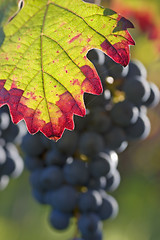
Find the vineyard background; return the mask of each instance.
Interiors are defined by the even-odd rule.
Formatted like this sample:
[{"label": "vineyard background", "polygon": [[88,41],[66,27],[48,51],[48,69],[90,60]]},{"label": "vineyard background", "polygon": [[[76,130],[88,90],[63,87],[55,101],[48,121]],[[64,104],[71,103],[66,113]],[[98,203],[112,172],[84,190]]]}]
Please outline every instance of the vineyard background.
[{"label": "vineyard background", "polygon": [[[104,225],[104,240],[133,240],[137,239],[146,240],[159,240],[160,232],[159,224],[160,212],[159,204],[160,200],[160,151],[159,147],[160,143],[160,105],[154,109],[149,111],[152,127],[151,133],[147,140],[130,145],[130,146],[124,153],[120,154],[119,170],[122,178],[119,188],[115,191],[113,195],[117,200],[119,204],[120,210],[118,217],[112,221],[107,221]],[[45,239],[50,240],[69,240],[75,231],[73,224],[68,231],[61,232],[55,231],[48,224],[47,219],[49,208],[37,204],[31,195],[31,190],[28,179],[29,174],[26,169],[20,178],[12,180],[6,189],[0,193],[0,232],[2,240],[20,240],[37,239],[41,240]],[[132,18],[131,21],[135,23],[135,30],[130,31],[136,42],[136,46],[131,48],[131,54],[132,58],[142,60],[148,71],[148,80],[154,82],[160,87],[160,83],[159,79],[160,73],[160,52],[157,47],[156,43],[152,40],[148,40],[147,34],[143,33],[136,24],[136,20]],[[160,2],[157,0],[150,1],[134,0],[121,1],[122,9],[118,9],[120,14],[123,9],[123,5],[133,7],[137,9],[149,9],[154,17],[156,24],[158,24],[158,16],[160,12]],[[109,3],[112,7],[113,1],[102,0],[102,5],[107,7]]]}]

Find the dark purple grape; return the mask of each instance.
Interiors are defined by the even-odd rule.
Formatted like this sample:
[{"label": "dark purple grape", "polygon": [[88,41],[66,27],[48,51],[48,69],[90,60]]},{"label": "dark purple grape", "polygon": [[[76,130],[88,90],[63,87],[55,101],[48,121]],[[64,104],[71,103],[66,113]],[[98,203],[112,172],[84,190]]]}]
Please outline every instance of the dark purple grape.
[{"label": "dark purple grape", "polygon": [[81,212],[92,212],[96,211],[101,204],[102,204],[102,200],[101,196],[99,192],[95,190],[88,190],[88,191],[83,193],[83,192],[79,195],[78,206]]},{"label": "dark purple grape", "polygon": [[132,124],[125,129],[126,135],[129,140],[140,139],[142,140],[143,139],[147,138],[148,134],[149,136],[150,130],[151,128],[149,119],[148,118],[145,114],[141,114],[138,118],[138,119],[135,124]]},{"label": "dark purple grape", "polygon": [[37,169],[31,172],[30,179],[31,186],[35,189],[40,190],[40,191],[45,189],[42,188],[41,182],[40,184],[40,179],[43,172],[43,169],[39,169],[41,168]]},{"label": "dark purple grape", "polygon": [[59,151],[59,150],[56,146],[54,147],[48,151],[47,152],[45,158],[45,160],[46,164],[50,166],[50,165],[54,165],[63,166],[65,164],[67,157],[66,155]]},{"label": "dark purple grape", "polygon": [[58,230],[63,230],[67,228],[69,226],[70,220],[71,215],[60,211],[55,209],[54,208],[51,212],[49,221],[50,221],[51,226]]},{"label": "dark purple grape", "polygon": [[147,98],[148,100],[150,94],[150,90],[149,83],[143,77],[139,76],[133,76],[133,77],[129,79],[127,78],[123,86],[123,90],[125,93],[126,97],[128,100],[136,105],[142,105],[143,102],[147,101]]},{"label": "dark purple grape", "polygon": [[132,104],[132,103],[127,100],[126,100],[119,102],[115,104],[111,110],[110,115],[113,121],[114,122],[118,125],[124,127],[130,125],[131,123],[135,123],[138,118],[139,112],[137,107]]},{"label": "dark purple grape", "polygon": [[96,154],[104,149],[104,142],[102,136],[100,134],[90,131],[84,133],[80,136],[79,145],[79,149],[80,153],[88,156],[92,156]]},{"label": "dark purple grape", "polygon": [[24,159],[25,165],[29,171],[33,171],[37,169],[38,168],[42,168],[44,166],[44,162],[41,158],[37,157],[28,156],[28,154]]},{"label": "dark purple grape", "polygon": [[100,107],[95,107],[90,114],[89,119],[90,125],[89,123],[88,129],[92,130],[90,131],[95,131],[99,133],[103,134],[108,131],[109,131],[109,130],[111,126],[111,120],[110,116],[108,116],[104,108]]},{"label": "dark purple grape", "polygon": [[149,108],[154,108],[160,101],[160,92],[158,87],[153,83],[149,83],[150,89],[150,95],[146,102],[142,103]]},{"label": "dark purple grape", "polygon": [[88,167],[87,163],[79,159],[68,159],[71,161],[67,161],[67,162],[64,167],[63,171],[64,173],[64,177],[67,183],[74,185],[83,185],[87,184],[89,178],[89,174]]},{"label": "dark purple grape", "polygon": [[0,170],[0,176],[6,175],[9,176],[13,173],[16,167],[16,165],[13,159],[7,156],[6,161],[1,165]]},{"label": "dark purple grape", "polygon": [[43,189],[48,190],[50,190],[58,188],[63,184],[64,180],[63,172],[61,168],[57,166],[51,166],[44,168],[40,176],[39,182],[40,180],[40,185],[41,185]]},{"label": "dark purple grape", "polygon": [[81,214],[80,218],[78,220],[78,227],[84,239],[91,237],[92,237],[102,231],[102,224],[98,215],[94,213],[83,213],[85,214]]},{"label": "dark purple grape", "polygon": [[51,205],[54,208],[63,212],[68,212],[68,213],[72,212],[75,208],[77,203],[77,191],[72,187],[68,185],[65,185],[61,187],[60,188],[53,191],[53,190],[47,193],[46,194],[46,198],[45,198],[47,203]]},{"label": "dark purple grape", "polygon": [[117,152],[123,152],[126,148],[128,145],[127,138],[125,132],[122,128],[118,127],[114,127],[112,128],[111,128],[110,132],[104,135],[105,143],[108,149],[109,148],[111,150],[115,150]]},{"label": "dark purple grape", "polygon": [[101,220],[106,220],[110,218],[115,218],[117,216],[118,212],[118,205],[115,199],[109,195],[104,191],[101,190],[102,202],[102,203],[97,212],[97,213]]},{"label": "dark purple grape", "polygon": [[95,178],[99,178],[106,175],[107,174],[111,171],[111,165],[110,158],[106,155],[100,155],[100,154],[95,157],[94,157],[90,163],[89,167],[91,176]]},{"label": "dark purple grape", "polygon": [[13,178],[19,177],[22,172],[24,168],[24,163],[20,155],[19,154],[19,153],[15,144],[11,143],[6,143],[5,147],[6,151],[6,154],[14,161],[15,167],[14,171],[11,173],[11,177],[15,177]]}]

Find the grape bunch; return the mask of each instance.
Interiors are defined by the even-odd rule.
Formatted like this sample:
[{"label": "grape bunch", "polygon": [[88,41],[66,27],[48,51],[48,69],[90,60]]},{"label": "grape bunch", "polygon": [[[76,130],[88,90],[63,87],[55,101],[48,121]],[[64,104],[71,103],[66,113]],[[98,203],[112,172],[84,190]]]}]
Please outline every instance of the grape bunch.
[{"label": "grape bunch", "polygon": [[118,163],[118,153],[123,152],[131,141],[136,140],[145,139],[148,135],[150,131],[150,122],[146,114],[149,107],[155,107],[159,101],[159,90],[155,84],[149,83],[146,79],[146,71],[143,65],[138,61],[131,61],[128,67],[125,68],[116,63],[99,50],[91,50],[88,54],[88,58],[94,64],[101,79],[104,90],[102,96],[96,96],[85,94],[84,98],[87,109],[87,115],[83,118],[75,116],[75,130],[72,132],[66,130],[61,138],[57,143],[50,140],[40,133],[33,135],[28,134],[24,136],[21,146],[25,154],[25,164],[30,172],[30,181],[34,198],[41,204],[47,204],[51,206],[51,210],[49,220],[52,227],[58,230],[63,230],[67,228],[74,217],[77,221],[77,225],[79,233],[73,240],[102,240],[102,222],[107,219],[116,217],[118,210],[118,206],[117,201],[109,194],[116,190],[120,183],[120,175],[117,169]]},{"label": "grape bunch", "polygon": [[[150,122],[147,116],[147,109],[155,107],[159,103],[160,99],[160,93],[158,87],[153,83],[147,81],[147,72],[144,66],[140,61],[136,60],[130,61],[129,65],[125,68],[111,60],[109,57],[99,50],[91,50],[88,54],[88,58],[92,61],[96,68],[102,81],[102,84],[105,90],[103,96],[107,90],[107,96],[111,95],[109,104],[104,106],[105,110],[105,117],[107,116],[109,119],[107,123],[108,129],[103,134],[106,143],[109,149],[115,150],[118,153],[124,151],[128,145],[129,142],[136,140],[141,140],[146,139],[150,132]],[[96,116],[95,106],[99,107],[99,100],[92,101],[91,95],[89,99],[86,103],[92,114],[91,117],[93,122],[97,117],[100,125],[100,117]],[[105,125],[101,117],[101,128]],[[104,109],[98,114],[100,116],[104,111]],[[104,119],[104,113],[103,116]]]},{"label": "grape bunch", "polygon": [[4,189],[8,184],[10,179],[10,177],[17,177],[22,173],[23,169],[23,161],[19,154],[18,149],[17,151],[16,143],[18,143],[22,137],[20,124],[18,125],[13,124],[10,117],[9,111],[7,106],[5,104],[0,110],[0,190]]},{"label": "grape bunch", "polygon": [[25,162],[26,167],[31,171],[30,180],[32,187],[32,192],[35,199],[42,204],[48,204],[51,206],[50,221],[51,225],[56,229],[61,230],[66,229],[69,225],[71,218],[75,217],[78,222],[78,227],[84,239],[102,239],[102,221],[116,216],[118,211],[118,205],[115,199],[106,193],[106,189],[109,192],[114,190],[118,187],[120,180],[120,176],[117,169],[118,161],[118,155],[113,151],[106,150],[105,152],[100,152],[92,155],[92,159],[78,152],[79,146],[79,133],[77,129],[74,132],[66,131],[62,139],[56,143],[46,139],[43,135],[39,133],[33,136],[28,134],[23,138],[22,145],[22,150],[26,153]]}]

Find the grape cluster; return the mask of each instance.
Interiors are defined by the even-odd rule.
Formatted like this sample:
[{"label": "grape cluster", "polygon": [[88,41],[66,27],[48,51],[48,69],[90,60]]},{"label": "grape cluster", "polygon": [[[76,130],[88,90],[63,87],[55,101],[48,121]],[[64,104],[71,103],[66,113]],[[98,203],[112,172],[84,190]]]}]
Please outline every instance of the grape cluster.
[{"label": "grape cluster", "polygon": [[[116,216],[118,212],[118,205],[115,199],[109,193],[114,191],[119,186],[120,180],[120,175],[117,169],[118,161],[118,155],[116,154],[125,150],[129,142],[138,139],[143,139],[147,137],[150,131],[150,122],[146,115],[148,107],[153,107],[157,105],[159,101],[159,91],[155,84],[149,83],[146,79],[146,71],[143,65],[137,61],[131,61],[128,67],[125,68],[116,63],[99,50],[91,50],[88,54],[88,58],[93,62],[102,81],[104,91],[101,96],[94,96],[88,94],[84,96],[87,109],[87,115],[83,118],[75,116],[75,130],[72,132],[66,130],[60,140],[56,143],[44,137],[42,134],[38,133],[33,136],[29,134],[25,135],[22,142],[22,148],[25,153],[25,162],[26,166],[31,172],[30,181],[34,198],[41,204],[47,204],[51,206],[51,211],[49,220],[51,225],[56,229],[61,230],[66,229],[69,225],[71,218],[76,218],[79,232],[82,240],[102,240],[102,221]],[[79,239],[77,235],[74,240]]]},{"label": "grape cluster", "polygon": [[[129,65],[125,68],[111,60],[107,55],[98,50],[93,50],[88,53],[88,58],[92,61],[96,68],[102,81],[103,86],[108,95],[111,95],[110,102],[108,105],[105,105],[105,117],[107,116],[109,119],[107,123],[108,129],[106,132],[103,132],[104,140],[109,149],[115,150],[117,153],[124,151],[128,145],[129,142],[135,140],[143,140],[149,135],[150,131],[150,122],[147,116],[147,108],[152,108],[156,106],[159,102],[160,98],[160,93],[158,87],[153,83],[147,81],[147,72],[144,66],[140,61],[136,60],[130,61]],[[95,108],[96,102],[99,102],[94,100],[93,105],[90,98],[87,104],[91,112],[96,112]],[[104,110],[98,114],[99,123],[100,125],[100,116]],[[103,128],[103,121],[101,117],[101,128]],[[96,113],[92,117],[92,121],[96,117]],[[98,108],[100,103],[97,103]]]},{"label": "grape cluster", "polygon": [[10,179],[10,177],[15,177],[14,178],[19,176],[23,170],[23,161],[19,154],[19,153],[16,146],[16,142],[19,142],[20,138],[22,137],[20,129],[20,125],[16,125],[12,123],[10,116],[9,111],[7,106],[3,106],[0,110],[0,190],[4,189],[8,184]]},{"label": "grape cluster", "polygon": [[120,180],[120,176],[117,170],[118,158],[117,154],[113,151],[106,150],[103,152],[94,151],[87,156],[80,152],[80,146],[83,142],[84,134],[88,134],[90,135],[86,138],[91,137],[97,138],[96,133],[92,132],[84,132],[80,138],[80,131],[76,130],[74,132],[66,131],[61,139],[56,143],[46,139],[43,135],[39,133],[33,136],[27,134],[23,139],[22,144],[22,148],[26,154],[25,161],[26,167],[31,171],[30,180],[32,187],[32,192],[35,199],[42,204],[49,204],[52,208],[50,215],[50,223],[55,229],[62,230],[68,228],[71,217],[76,217],[78,220],[78,227],[84,239],[102,239],[102,221],[116,216],[118,211],[118,205],[115,199],[105,192],[107,191],[113,191],[118,187]]}]

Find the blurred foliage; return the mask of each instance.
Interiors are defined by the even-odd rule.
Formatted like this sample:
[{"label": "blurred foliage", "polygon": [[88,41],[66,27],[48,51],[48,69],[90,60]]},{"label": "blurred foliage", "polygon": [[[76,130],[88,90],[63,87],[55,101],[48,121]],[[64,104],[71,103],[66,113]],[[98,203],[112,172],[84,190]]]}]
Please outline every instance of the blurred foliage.
[{"label": "blurred foliage", "polygon": [[3,31],[3,27],[6,23],[7,25],[8,18],[16,11],[17,7],[17,0],[0,0],[0,47],[2,44],[4,40],[5,36],[5,35]]},{"label": "blurred foliage", "polygon": [[5,24],[9,17],[16,11],[17,7],[17,0],[1,0],[0,3],[0,22],[2,25]]},{"label": "blurred foliage", "polygon": [[[160,209],[159,205],[160,199],[160,117],[160,105],[157,108],[149,111],[149,115],[152,123],[152,130],[148,139],[142,142],[137,142],[131,145],[120,157],[119,168],[122,180],[119,189],[113,194],[116,198],[119,204],[120,209],[118,217],[112,221],[107,221],[104,226],[104,240],[160,240],[160,234],[159,222],[160,214]],[[45,240],[71,240],[74,234],[75,229],[75,225],[71,224],[70,230],[62,232],[54,231],[47,222],[49,211],[48,207],[40,205],[31,197],[31,189],[29,183],[29,175],[26,170],[19,179],[12,180],[7,188],[2,192],[0,192],[0,240],[27,240],[32,239]],[[132,57],[141,60],[147,68],[148,72],[148,80],[156,83],[160,88],[160,58],[155,50],[152,41],[149,41],[146,36],[140,35],[136,28],[132,32],[135,37],[136,42],[136,46],[131,48]],[[160,11],[160,0],[150,0],[120,0],[125,4],[130,6],[135,5],[148,6],[152,5],[156,11]],[[103,0],[102,3],[103,6],[108,6],[111,1]],[[9,2],[16,2],[11,0]],[[5,1],[0,0],[4,3]]]}]

